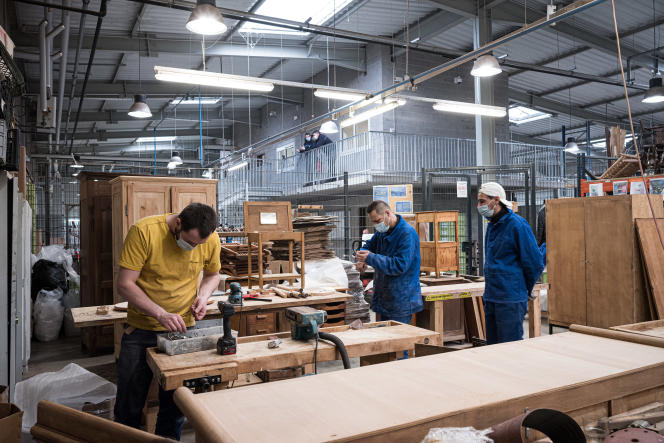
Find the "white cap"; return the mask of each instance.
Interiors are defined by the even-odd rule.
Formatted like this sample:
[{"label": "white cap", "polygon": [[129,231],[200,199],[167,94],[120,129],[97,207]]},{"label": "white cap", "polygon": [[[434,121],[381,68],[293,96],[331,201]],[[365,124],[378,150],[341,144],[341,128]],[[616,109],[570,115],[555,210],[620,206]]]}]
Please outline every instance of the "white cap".
[{"label": "white cap", "polygon": [[506,194],[504,188],[499,184],[495,182],[487,182],[480,187],[479,192],[486,195],[490,197],[499,197],[500,201],[509,209],[513,208],[512,207],[512,202],[506,199]]}]

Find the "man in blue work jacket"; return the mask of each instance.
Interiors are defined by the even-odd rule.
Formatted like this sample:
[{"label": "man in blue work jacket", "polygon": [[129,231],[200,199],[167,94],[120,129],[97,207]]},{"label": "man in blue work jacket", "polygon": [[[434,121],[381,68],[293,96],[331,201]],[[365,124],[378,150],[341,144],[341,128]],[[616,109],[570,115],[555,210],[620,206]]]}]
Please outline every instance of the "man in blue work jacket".
[{"label": "man in blue work jacket", "polygon": [[394,213],[386,202],[378,200],[371,203],[367,208],[367,212],[376,232],[356,254],[358,262],[355,267],[362,273],[365,269],[367,264],[374,268],[374,292],[372,304],[372,309],[379,315],[381,320],[395,320],[406,324],[410,323],[411,316],[423,309],[423,304],[420,286],[420,254],[419,239],[415,230],[400,216]]},{"label": "man in blue work jacket", "polygon": [[510,208],[512,203],[508,200],[502,186],[492,181],[480,187],[478,197],[478,212],[489,221],[485,238],[485,262],[484,266],[485,282],[484,302],[487,344],[493,344],[523,339],[523,322],[527,309],[528,300],[533,288],[543,269],[543,259],[532,230],[526,220],[512,212]]}]

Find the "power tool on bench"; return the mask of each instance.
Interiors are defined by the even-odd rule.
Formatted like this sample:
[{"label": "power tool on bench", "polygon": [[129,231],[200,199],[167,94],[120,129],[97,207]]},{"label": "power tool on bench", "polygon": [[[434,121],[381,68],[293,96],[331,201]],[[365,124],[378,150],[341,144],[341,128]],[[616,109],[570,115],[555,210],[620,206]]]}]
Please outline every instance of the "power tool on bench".
[{"label": "power tool on bench", "polygon": [[236,282],[232,282],[229,286],[230,286],[229,290],[228,303],[235,305],[242,305],[242,289],[240,283]]},{"label": "power tool on bench", "polygon": [[285,310],[285,316],[291,323],[291,338],[297,340],[308,340],[317,336],[319,327],[321,325],[327,320],[327,313],[324,311],[305,306],[288,308]]},{"label": "power tool on bench", "polygon": [[218,306],[223,318],[223,336],[218,339],[217,344],[217,353],[223,355],[229,355],[236,354],[237,344],[236,339],[232,334],[230,319],[235,312],[233,305],[219,300]]}]

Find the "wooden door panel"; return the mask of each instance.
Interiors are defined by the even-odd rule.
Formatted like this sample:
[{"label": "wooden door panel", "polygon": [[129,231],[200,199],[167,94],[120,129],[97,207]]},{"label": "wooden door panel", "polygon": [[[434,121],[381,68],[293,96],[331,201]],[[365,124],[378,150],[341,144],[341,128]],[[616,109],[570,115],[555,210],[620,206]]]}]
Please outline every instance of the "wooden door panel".
[{"label": "wooden door panel", "polygon": [[165,214],[171,212],[170,197],[170,186],[158,184],[130,183],[128,186],[128,213],[127,226],[129,227],[141,219],[149,216]]},{"label": "wooden door panel", "polygon": [[188,205],[191,203],[203,203],[216,208],[216,192],[214,192],[214,186],[200,186],[190,185],[188,186],[173,186],[171,189],[172,212],[178,213]]}]

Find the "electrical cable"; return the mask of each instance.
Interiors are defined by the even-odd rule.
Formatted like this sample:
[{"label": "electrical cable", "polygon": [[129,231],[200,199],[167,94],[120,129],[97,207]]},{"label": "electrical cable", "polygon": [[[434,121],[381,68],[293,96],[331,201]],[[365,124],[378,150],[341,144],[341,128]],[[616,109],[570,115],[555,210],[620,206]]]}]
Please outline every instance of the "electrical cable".
[{"label": "electrical cable", "polygon": [[317,355],[319,338],[319,334],[317,331],[316,336],[315,346],[314,355],[314,374],[317,374]]},{"label": "electrical cable", "polygon": [[662,249],[664,250],[664,240],[659,225],[658,225],[652,201],[651,194],[648,189],[641,160],[641,155],[639,150],[638,143],[635,133],[629,97],[622,60],[620,40],[617,23],[615,3],[615,0],[611,0],[612,12],[618,55],[617,53],[625,96],[631,132],[636,154],[638,159],[639,170],[648,201],[651,213]]}]

